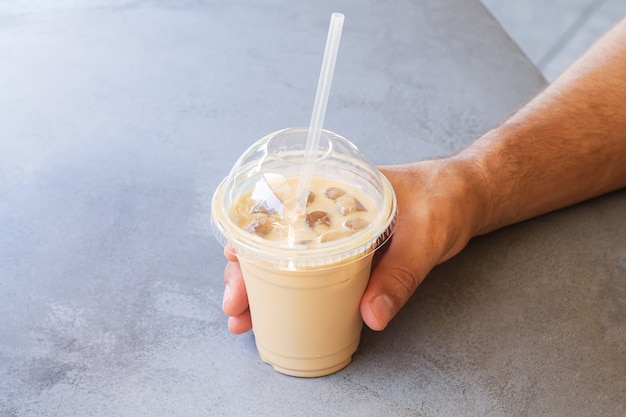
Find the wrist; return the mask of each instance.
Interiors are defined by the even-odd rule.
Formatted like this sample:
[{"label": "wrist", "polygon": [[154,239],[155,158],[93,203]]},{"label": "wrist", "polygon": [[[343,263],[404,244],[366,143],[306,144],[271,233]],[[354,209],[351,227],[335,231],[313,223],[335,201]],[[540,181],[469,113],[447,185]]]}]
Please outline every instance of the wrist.
[{"label": "wrist", "polygon": [[462,250],[472,237],[479,235],[485,221],[484,201],[488,201],[482,196],[481,177],[481,172],[471,159],[455,156],[440,160],[430,161],[426,167],[430,174],[426,184],[430,184],[430,189],[427,193],[431,202],[430,206],[435,208],[434,217],[435,221],[434,240],[439,242],[440,256],[440,262],[446,261]]},{"label": "wrist", "polygon": [[488,181],[486,179],[486,169],[480,157],[480,152],[469,148],[460,153],[443,161],[456,179],[456,191],[459,207],[465,220],[466,233],[471,238],[491,231],[490,222],[492,215],[488,202],[491,201],[489,195],[490,189]]}]

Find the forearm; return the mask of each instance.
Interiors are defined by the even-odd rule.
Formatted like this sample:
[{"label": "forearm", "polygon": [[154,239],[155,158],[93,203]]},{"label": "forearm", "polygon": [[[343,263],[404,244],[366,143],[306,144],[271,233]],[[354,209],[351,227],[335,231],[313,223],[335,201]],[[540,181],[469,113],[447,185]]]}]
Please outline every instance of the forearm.
[{"label": "forearm", "polygon": [[477,235],[618,189],[626,186],[626,19],[613,30],[548,88],[499,127],[487,133],[468,148],[453,158],[455,163],[464,165],[464,170],[474,173],[472,181],[479,205],[473,234]]}]

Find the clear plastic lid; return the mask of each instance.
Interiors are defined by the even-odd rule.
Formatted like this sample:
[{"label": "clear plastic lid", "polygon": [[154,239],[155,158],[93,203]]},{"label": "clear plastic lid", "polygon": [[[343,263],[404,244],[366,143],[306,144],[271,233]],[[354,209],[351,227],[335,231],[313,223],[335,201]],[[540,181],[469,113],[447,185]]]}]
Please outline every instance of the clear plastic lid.
[{"label": "clear plastic lid", "polygon": [[211,218],[214,234],[220,243],[233,249],[239,257],[247,257],[281,268],[295,269],[318,268],[344,261],[348,258],[357,259],[370,253],[385,242],[393,234],[397,209],[395,195],[389,182],[349,140],[323,129],[313,165],[313,178],[305,209],[298,207],[296,193],[307,137],[307,128],[288,128],[268,135],[251,146],[237,161],[229,174],[218,187],[213,197]]}]

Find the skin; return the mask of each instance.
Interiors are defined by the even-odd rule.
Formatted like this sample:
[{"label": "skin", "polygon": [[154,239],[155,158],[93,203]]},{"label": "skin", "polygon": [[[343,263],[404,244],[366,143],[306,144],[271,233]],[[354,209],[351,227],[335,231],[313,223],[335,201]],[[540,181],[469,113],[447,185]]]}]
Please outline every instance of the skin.
[{"label": "skin", "polygon": [[[609,32],[558,79],[501,125],[485,134],[460,153],[445,159],[379,168],[393,184],[398,199],[399,215],[397,227],[389,248],[372,272],[368,286],[361,300],[360,310],[365,323],[373,330],[383,330],[411,296],[432,268],[459,253],[472,237],[610,192],[626,187],[626,18]],[[245,287],[236,256],[226,248],[225,255],[228,261],[224,273],[225,290],[222,308],[229,317],[228,329],[237,335],[252,328]]]}]

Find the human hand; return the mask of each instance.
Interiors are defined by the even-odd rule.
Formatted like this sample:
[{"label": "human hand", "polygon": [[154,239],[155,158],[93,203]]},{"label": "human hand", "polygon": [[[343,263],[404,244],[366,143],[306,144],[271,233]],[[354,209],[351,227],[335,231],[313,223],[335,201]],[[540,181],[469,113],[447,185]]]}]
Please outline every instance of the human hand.
[{"label": "human hand", "polygon": [[451,160],[442,160],[383,167],[379,168],[392,184],[398,201],[398,222],[388,249],[373,269],[368,285],[361,300],[360,309],[364,322],[373,330],[383,330],[408,300],[433,267],[451,258],[464,248],[476,229],[479,217],[476,203],[459,163]]},{"label": "human hand", "polygon": [[[360,309],[364,321],[372,330],[382,330],[399,311],[433,267],[457,254],[467,243],[475,231],[479,214],[476,202],[461,164],[452,160],[440,160],[379,168],[390,181],[396,193],[398,204],[398,220],[396,230],[387,251],[381,258],[373,270],[367,287],[361,300]],[[222,308],[225,314],[229,316],[228,329],[237,335],[251,329],[252,325],[245,285],[237,259],[230,249],[226,247],[225,254],[228,261],[224,273],[225,290]]]},{"label": "human hand", "polygon": [[228,245],[224,251],[225,256],[228,262],[224,270],[224,292],[222,306],[224,313],[229,316],[228,325],[228,329],[235,334],[240,334],[252,329],[251,317],[248,305],[248,298],[241,270],[236,256]]}]

